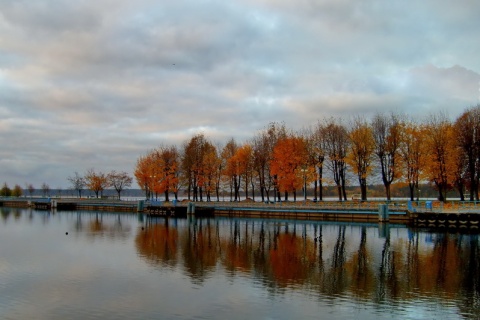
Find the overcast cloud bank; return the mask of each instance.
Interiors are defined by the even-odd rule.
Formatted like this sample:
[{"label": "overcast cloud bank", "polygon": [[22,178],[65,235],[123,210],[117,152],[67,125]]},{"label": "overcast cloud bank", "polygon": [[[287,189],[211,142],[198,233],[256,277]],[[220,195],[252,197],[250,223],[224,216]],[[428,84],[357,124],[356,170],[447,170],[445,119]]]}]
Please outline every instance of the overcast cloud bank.
[{"label": "overcast cloud bank", "polygon": [[480,100],[480,43],[478,39],[480,2],[472,0],[460,1],[323,1],[293,0],[194,1],[104,0],[100,1],[38,0],[0,1],[0,181],[23,186],[28,182],[39,188],[44,181],[53,188],[68,187],[67,176],[93,168],[101,171],[120,170],[132,173],[138,156],[161,144],[179,144],[201,131],[213,140],[221,142],[233,137],[239,141],[247,140],[271,121],[284,121],[288,127],[295,129],[310,125],[327,116],[348,117],[355,113],[369,117],[378,111],[403,112],[418,118],[439,110],[445,111],[453,118]]}]

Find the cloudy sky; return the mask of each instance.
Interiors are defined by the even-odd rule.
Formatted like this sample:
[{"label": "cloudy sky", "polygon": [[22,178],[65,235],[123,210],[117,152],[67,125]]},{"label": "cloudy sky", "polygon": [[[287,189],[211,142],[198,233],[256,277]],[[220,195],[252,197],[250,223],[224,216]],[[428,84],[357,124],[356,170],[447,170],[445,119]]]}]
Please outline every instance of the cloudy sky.
[{"label": "cloudy sky", "polygon": [[465,109],[480,102],[480,87],[480,2],[473,0],[446,1],[438,0],[411,1],[355,0],[94,0],[0,0],[0,183],[6,182],[10,187],[31,183],[38,189],[45,181],[51,188],[70,187],[67,178],[77,171],[82,174],[90,168],[107,173],[114,169],[132,173],[138,157],[158,145],[179,144],[201,131],[214,142],[222,142],[231,137],[242,143],[272,121],[284,121],[289,128],[296,129],[313,124],[327,116],[349,117],[355,113],[369,117],[377,111],[400,111],[419,118],[439,110],[446,111],[453,120]]}]

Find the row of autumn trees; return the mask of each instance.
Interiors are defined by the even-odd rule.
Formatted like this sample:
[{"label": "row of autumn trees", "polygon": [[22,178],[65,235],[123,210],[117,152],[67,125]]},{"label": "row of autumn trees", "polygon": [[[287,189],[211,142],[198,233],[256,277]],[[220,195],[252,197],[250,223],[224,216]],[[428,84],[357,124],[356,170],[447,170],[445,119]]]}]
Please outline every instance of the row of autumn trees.
[{"label": "row of autumn trees", "polygon": [[469,200],[478,200],[478,190],[480,174],[480,105],[466,109],[454,122],[441,112],[433,114],[421,121],[415,121],[404,115],[376,113],[371,120],[357,115],[346,123],[339,118],[328,118],[309,128],[296,132],[287,129],[284,124],[272,123],[257,133],[251,140],[239,145],[233,138],[223,146],[213,143],[202,134],[197,134],[180,146],[161,146],[138,158],[134,174],[138,184],[145,192],[147,198],[164,194],[166,202],[172,193],[177,198],[180,189],[185,190],[190,201],[209,201],[214,197],[219,201],[222,190],[230,191],[230,200],[240,201],[240,190],[255,199],[255,193],[259,193],[262,201],[269,201],[273,198],[279,200],[283,193],[286,201],[292,193],[295,201],[299,191],[306,197],[306,188],[313,185],[314,199],[323,200],[323,187],[333,184],[337,187],[339,200],[347,200],[346,187],[353,177],[354,183],[360,186],[362,200],[367,200],[367,181],[380,181],[384,184],[386,199],[391,200],[391,184],[396,183],[408,184],[411,201],[418,193],[419,184],[429,182],[437,189],[439,200],[444,201],[449,190],[456,189],[462,201],[469,194]]},{"label": "row of autumn trees", "polygon": [[127,172],[118,172],[113,170],[108,173],[104,173],[100,171],[96,171],[93,169],[89,169],[83,177],[76,171],[73,176],[66,178],[71,184],[73,189],[77,191],[80,198],[82,191],[85,188],[92,190],[97,198],[102,196],[105,189],[112,188],[116,190],[119,200],[123,190],[131,186],[133,180],[131,176],[129,176]]},{"label": "row of autumn trees", "polygon": [[[26,184],[26,187],[24,191],[20,185],[16,184],[13,189],[10,189],[6,182],[5,182],[0,190],[0,196],[5,197],[19,197],[23,195],[26,190],[30,196],[31,198],[36,190],[35,187],[31,184]],[[44,197],[45,197],[49,196],[50,192],[50,188],[48,184],[44,183],[41,186],[42,193]]]}]

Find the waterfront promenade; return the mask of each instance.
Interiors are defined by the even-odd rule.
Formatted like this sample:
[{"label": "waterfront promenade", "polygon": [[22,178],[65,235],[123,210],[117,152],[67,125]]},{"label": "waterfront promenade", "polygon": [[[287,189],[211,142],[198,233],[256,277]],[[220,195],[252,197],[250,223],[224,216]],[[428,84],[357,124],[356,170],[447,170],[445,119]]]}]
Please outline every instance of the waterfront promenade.
[{"label": "waterfront promenade", "polygon": [[226,201],[215,202],[169,201],[171,202],[141,200],[129,201],[106,199],[78,198],[0,198],[0,206],[11,207],[29,207],[40,210],[76,210],[99,211],[136,212],[153,216],[174,216],[183,217],[187,215],[204,216],[216,216],[294,219],[339,221],[371,221],[416,224],[418,218],[435,222],[438,218],[442,221],[448,219],[458,221],[468,219],[477,221],[480,216],[480,202],[460,201],[449,201],[444,203],[439,201],[426,200],[420,201],[407,201],[402,199],[389,201],[382,200],[360,201],[353,200],[345,201],[336,201],[332,200],[317,202],[306,200],[271,202],[267,203],[263,202],[245,201],[234,202]]}]

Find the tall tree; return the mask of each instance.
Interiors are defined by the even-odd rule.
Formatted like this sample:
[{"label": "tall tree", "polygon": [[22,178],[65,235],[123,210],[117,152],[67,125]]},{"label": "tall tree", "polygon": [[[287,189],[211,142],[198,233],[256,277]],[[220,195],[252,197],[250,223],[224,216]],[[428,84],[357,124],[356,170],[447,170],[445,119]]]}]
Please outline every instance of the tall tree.
[{"label": "tall tree", "polygon": [[279,139],[273,151],[273,157],[271,163],[271,173],[276,177],[277,185],[279,190],[285,192],[285,199],[287,202],[289,192],[293,192],[295,202],[297,190],[301,190],[303,186],[306,173],[309,169],[308,162],[308,152],[305,140],[301,137],[289,136],[283,139]]},{"label": "tall tree", "polygon": [[193,193],[193,201],[202,201],[202,190],[205,180],[203,164],[206,149],[205,147],[208,141],[202,133],[196,135],[184,144],[181,164],[183,176],[183,179],[187,185],[188,199],[191,197],[191,190]]},{"label": "tall tree", "polygon": [[148,199],[152,196],[151,182],[152,178],[152,174],[151,169],[153,165],[152,163],[153,159],[153,151],[145,155],[141,156],[137,159],[136,167],[134,171],[134,175],[139,186],[145,193],[145,198]]},{"label": "tall tree", "polygon": [[326,124],[324,129],[325,149],[329,160],[328,164],[333,176],[333,178],[337,187],[339,200],[347,200],[346,191],[346,173],[347,165],[346,160],[349,143],[349,138],[348,133],[344,125],[338,120],[331,118]]},{"label": "tall tree", "polygon": [[363,201],[367,200],[367,178],[370,174],[372,169],[372,163],[374,152],[374,141],[371,127],[365,119],[357,116],[353,121],[348,132],[350,141],[349,151],[347,157],[347,161],[355,174],[357,175],[361,191],[361,198]]},{"label": "tall tree", "polygon": [[248,194],[249,186],[253,179],[253,151],[251,145],[246,143],[238,148],[234,156],[236,159],[238,166],[238,172],[240,179],[243,179],[244,184],[245,198],[248,198]]},{"label": "tall tree", "polygon": [[[270,193],[271,189],[276,187],[274,183],[275,179],[271,173],[270,166],[273,155],[273,150],[278,140],[286,137],[287,135],[285,124],[281,123],[271,122],[266,128],[258,132],[253,139],[252,143],[253,161],[253,165],[260,189],[260,193],[263,203],[265,199],[270,203]],[[275,191],[275,197],[277,196]]]},{"label": "tall tree", "polygon": [[464,159],[465,169],[465,174],[467,178],[470,191],[469,201],[479,200],[479,188],[480,152],[480,104],[464,111],[457,119],[454,124],[456,133],[456,142],[460,149],[461,155]]},{"label": "tall tree", "polygon": [[211,201],[211,197],[214,192],[216,193],[218,201],[219,195],[217,186],[218,176],[218,172],[221,167],[221,162],[217,150],[216,146],[211,143],[207,141],[204,147],[204,155],[202,160],[202,164],[204,180],[204,188],[206,193],[207,201]]},{"label": "tall tree", "polygon": [[221,155],[222,159],[224,159],[225,163],[224,175],[225,175],[229,182],[230,192],[230,201],[240,201],[239,195],[240,181],[239,168],[238,157],[235,156],[239,147],[233,138],[229,140],[223,149]]},{"label": "tall tree", "polygon": [[[318,142],[323,140],[318,139],[316,128],[312,127],[306,127],[301,134],[305,142],[308,156],[308,166],[313,169],[312,176],[308,178],[313,181],[314,185],[314,190],[313,188],[314,196],[314,201],[318,200],[318,185],[320,180],[319,176],[323,171],[319,168],[323,166],[323,158],[318,154],[324,152],[324,148],[320,143],[320,149]],[[324,197],[323,196],[322,191],[320,191],[320,198]],[[307,193],[305,189],[305,199]],[[319,169],[317,172],[317,167]]]},{"label": "tall tree", "polygon": [[[267,128],[267,138],[269,150],[268,151],[269,162],[271,166],[274,156],[274,149],[279,141],[287,138],[289,134],[288,133],[286,127],[284,123],[271,122]],[[269,182],[267,186],[273,186],[275,196],[279,202],[281,198],[280,192],[276,183],[278,180],[276,174],[273,174],[271,168],[269,168]],[[267,198],[269,198],[270,187],[267,190]]]},{"label": "tall tree", "polygon": [[[314,158],[311,163],[315,163],[316,173],[316,178],[314,184],[314,198],[323,201],[323,184],[324,164],[326,156],[326,140],[325,123],[319,121],[314,128],[312,134],[311,138],[312,148],[312,155]],[[317,195],[317,187],[318,189],[318,198]]]},{"label": "tall tree", "polygon": [[22,188],[17,184],[16,184],[13,189],[12,192],[12,196],[14,197],[18,197],[22,196],[23,192]]},{"label": "tall tree", "polygon": [[401,125],[400,116],[393,114],[387,116],[378,112],[373,118],[371,125],[375,144],[375,153],[378,158],[382,181],[385,188],[387,200],[391,200],[391,185],[394,180],[401,177],[401,172],[399,169],[399,165],[401,160],[399,151],[401,139]]},{"label": "tall tree", "polygon": [[[465,156],[461,147],[457,145],[457,151],[454,156],[455,168],[455,172],[453,186],[458,190],[461,201],[465,201],[465,190],[468,184],[468,176],[469,176],[467,159]],[[457,137],[457,132],[454,127],[454,136]]]},{"label": "tall tree", "polygon": [[255,135],[252,141],[253,163],[254,170],[256,171],[256,175],[258,179],[260,194],[263,203],[268,192],[266,192],[269,187],[267,185],[269,174],[269,150],[268,139],[266,131],[261,131]]},{"label": "tall tree", "polygon": [[446,115],[442,113],[438,113],[430,116],[427,126],[428,161],[427,172],[429,178],[435,185],[439,193],[438,199],[441,201],[445,201],[447,196],[447,191],[453,188],[455,179],[457,159],[457,153],[459,150],[455,141],[455,132],[452,124],[448,119]]},{"label": "tall tree", "polygon": [[97,172],[92,168],[87,171],[85,175],[84,174],[86,185],[87,187],[94,192],[97,198],[101,197],[103,195],[103,191],[109,186],[109,182],[106,174],[101,172]]},{"label": "tall tree", "polygon": [[44,198],[45,197],[49,196],[50,189],[49,185],[44,182],[41,187]]},{"label": "tall tree", "polygon": [[170,193],[173,192],[176,200],[178,198],[179,178],[179,172],[180,162],[179,153],[175,145],[170,146],[161,146],[158,148],[151,151],[137,161],[137,166],[135,171],[135,175],[137,182],[146,193],[147,198],[155,196],[157,200],[158,195],[163,193],[166,201],[170,200]]},{"label": "tall tree", "polygon": [[28,192],[30,197],[32,197],[35,191],[35,186],[34,188],[33,184],[29,183],[31,184],[27,184],[26,187],[26,188]]},{"label": "tall tree", "polygon": [[425,169],[426,161],[426,155],[425,151],[426,147],[426,141],[427,131],[424,126],[413,121],[405,121],[402,125],[399,153],[402,159],[404,177],[409,186],[410,200],[414,201],[415,189],[417,192],[417,200],[419,197],[419,182]]},{"label": "tall tree", "polygon": [[75,172],[74,175],[75,176],[69,177],[66,179],[71,183],[72,189],[77,191],[78,197],[81,198],[81,194],[83,189],[84,189],[86,183],[84,177],[83,177],[77,172]]},{"label": "tall tree", "polygon": [[107,179],[110,186],[113,186],[116,191],[118,195],[118,199],[120,200],[121,196],[121,192],[126,188],[131,186],[133,179],[129,176],[127,172],[123,171],[119,172],[113,170],[107,175]]},{"label": "tall tree", "polygon": [[165,201],[169,202],[169,195],[172,191],[177,199],[178,179],[178,173],[180,165],[179,153],[176,146],[172,145],[167,147],[163,146],[156,150],[157,161],[155,161],[156,169],[157,174],[158,172],[157,181],[156,179],[158,185],[157,190],[160,193],[164,193]]},{"label": "tall tree", "polygon": [[0,189],[0,196],[6,197],[10,197],[12,192],[10,188],[8,186],[6,182],[2,185],[4,186]]},{"label": "tall tree", "polygon": [[226,165],[224,160],[222,158],[219,153],[222,148],[218,143],[215,148],[216,159],[215,160],[217,168],[216,167],[215,174],[215,189],[216,193],[217,201],[220,201],[220,190],[222,186],[222,183],[223,171]]}]

